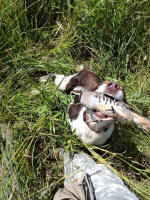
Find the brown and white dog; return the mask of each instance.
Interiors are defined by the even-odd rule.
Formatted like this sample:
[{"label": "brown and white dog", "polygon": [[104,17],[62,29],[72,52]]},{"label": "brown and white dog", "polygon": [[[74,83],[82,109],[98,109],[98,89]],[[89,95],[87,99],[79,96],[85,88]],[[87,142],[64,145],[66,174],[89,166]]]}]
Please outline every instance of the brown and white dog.
[{"label": "brown and white dog", "polygon": [[[78,96],[75,96],[75,98],[74,103],[70,103],[68,110],[69,122],[71,126],[72,131],[75,131],[75,135],[80,138],[85,142],[89,144],[100,145],[104,144],[107,140],[111,136],[114,129],[114,119],[106,116],[96,110],[94,111],[88,109],[84,106],[80,104],[80,99],[79,101]],[[126,102],[126,98],[125,93],[122,87],[116,83],[114,82],[105,81],[101,81],[97,75],[92,72],[87,68],[85,68],[78,73],[68,76],[60,75],[56,75],[55,81],[56,87],[57,85],[59,89],[64,91],[73,93],[78,90],[93,91],[103,93],[112,98],[118,101],[122,101]]]}]

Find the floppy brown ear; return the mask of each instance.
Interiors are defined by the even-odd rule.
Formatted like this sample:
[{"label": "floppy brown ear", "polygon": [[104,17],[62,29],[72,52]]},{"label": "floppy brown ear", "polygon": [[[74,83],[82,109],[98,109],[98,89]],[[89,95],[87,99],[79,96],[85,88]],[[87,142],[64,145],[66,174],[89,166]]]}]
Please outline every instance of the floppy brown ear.
[{"label": "floppy brown ear", "polygon": [[70,93],[73,88],[77,86],[79,81],[78,82],[78,78],[79,77],[75,76],[71,78],[69,82],[66,86],[66,92],[69,93]]},{"label": "floppy brown ear", "polygon": [[70,121],[75,120],[78,118],[80,111],[83,107],[83,105],[82,104],[78,104],[70,103],[68,110],[68,114]]}]

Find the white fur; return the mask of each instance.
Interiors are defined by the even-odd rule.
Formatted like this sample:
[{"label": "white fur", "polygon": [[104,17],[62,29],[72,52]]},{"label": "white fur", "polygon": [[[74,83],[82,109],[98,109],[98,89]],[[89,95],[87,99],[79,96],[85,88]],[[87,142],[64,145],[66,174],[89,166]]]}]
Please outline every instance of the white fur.
[{"label": "white fur", "polygon": [[[89,127],[85,122],[83,119],[83,115],[86,110],[86,107],[83,107],[80,111],[79,115],[78,115],[77,119],[71,121],[69,118],[69,122],[71,126],[72,131],[75,131],[75,135],[81,138],[85,143],[97,145],[101,145],[105,143],[112,134],[114,128],[114,124],[113,121],[110,125],[110,126],[106,132],[101,131],[100,133],[97,133],[91,129]],[[103,126],[104,124],[105,123],[109,123],[107,122],[102,122],[101,121],[100,126]],[[110,123],[110,120],[109,122]]]},{"label": "white fur", "polygon": [[85,88],[81,86],[77,86],[73,88],[74,91],[78,91],[79,90],[83,92],[87,92],[89,91]]},{"label": "white fur", "polygon": [[69,82],[71,78],[77,75],[77,74],[70,75],[68,76],[56,74],[55,83],[56,87],[57,85],[59,89],[63,91],[66,90],[66,86]]},{"label": "white fur", "polygon": [[106,84],[105,83],[101,85],[100,85],[95,92],[97,92],[104,93],[106,89]]},{"label": "white fur", "polygon": [[82,103],[84,105],[88,105],[89,110],[90,109],[93,109],[93,105],[95,105],[99,104],[99,99],[95,97],[95,92],[88,91],[90,92],[85,92],[84,95],[82,95],[80,99],[80,103]]},{"label": "white fur", "polygon": [[[123,90],[118,90],[116,94],[114,95],[113,95],[117,100],[122,101],[124,96],[123,92],[121,91]],[[107,85],[108,84],[104,83],[103,84],[99,86],[97,90],[94,92],[106,93],[106,87]]]},{"label": "white fur", "polygon": [[123,99],[123,95],[124,96],[122,91],[120,90],[119,89],[115,95],[115,98],[120,101],[124,100]]}]

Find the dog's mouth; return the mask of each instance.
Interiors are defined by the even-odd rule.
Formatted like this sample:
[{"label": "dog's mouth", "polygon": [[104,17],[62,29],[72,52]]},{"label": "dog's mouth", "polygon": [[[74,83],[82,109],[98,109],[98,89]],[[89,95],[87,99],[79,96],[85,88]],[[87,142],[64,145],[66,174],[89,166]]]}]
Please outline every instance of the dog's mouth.
[{"label": "dog's mouth", "polygon": [[[90,117],[94,117],[100,120],[105,118],[109,118],[107,117],[109,116],[105,115],[99,111],[95,109],[94,111],[93,109],[93,114],[91,115],[94,115]],[[117,101],[119,100],[110,94],[106,93],[104,94],[107,98],[108,97],[113,100]]]},{"label": "dog's mouth", "polygon": [[[110,117],[106,116],[108,115],[105,115],[99,111],[95,109],[96,110],[91,110],[94,112],[90,113],[90,118],[93,119],[94,119],[100,122],[102,120],[105,118],[109,118],[110,120]],[[105,96],[113,100],[119,101],[118,100],[117,98],[114,98],[116,97],[109,93],[104,93]],[[82,93],[81,90],[73,90],[69,93],[73,95],[78,95]]]},{"label": "dog's mouth", "polygon": [[103,118],[107,118],[107,115],[105,115],[99,111],[97,110],[93,110],[93,116],[95,116],[95,117],[100,119]]},{"label": "dog's mouth", "polygon": [[112,95],[107,93],[104,93],[105,96],[113,100],[117,101],[119,100]]}]

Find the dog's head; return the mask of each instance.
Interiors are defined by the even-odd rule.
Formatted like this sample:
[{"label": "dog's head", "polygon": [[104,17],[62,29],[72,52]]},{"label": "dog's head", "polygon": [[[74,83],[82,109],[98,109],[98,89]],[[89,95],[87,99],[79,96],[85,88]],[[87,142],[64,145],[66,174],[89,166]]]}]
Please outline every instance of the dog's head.
[{"label": "dog's head", "polygon": [[126,102],[126,97],[124,89],[117,83],[115,82],[108,81],[104,81],[100,83],[98,87],[95,91],[95,92],[99,92],[105,94],[111,98],[113,98],[117,101],[121,101]]},{"label": "dog's head", "polygon": [[123,89],[119,84],[115,82],[105,81],[102,82],[100,78],[94,73],[89,70],[88,68],[84,68],[84,69],[77,73],[72,75],[67,76],[61,75],[56,75],[55,82],[56,86],[58,86],[60,90],[67,91],[65,92],[69,93],[77,87],[82,87],[82,89],[89,91],[93,91],[103,93],[115,98],[115,100],[122,101],[126,102],[126,98],[125,93]]},{"label": "dog's head", "polygon": [[[126,102],[126,97],[124,89],[117,83],[116,82],[104,81],[100,83],[99,84],[95,91],[96,92],[102,93],[111,98],[116,100],[117,101],[121,101]],[[81,86],[76,86],[70,93],[75,95],[75,103],[80,103],[80,94],[82,94],[82,92],[90,91],[91,90],[87,90],[85,87]]]}]

